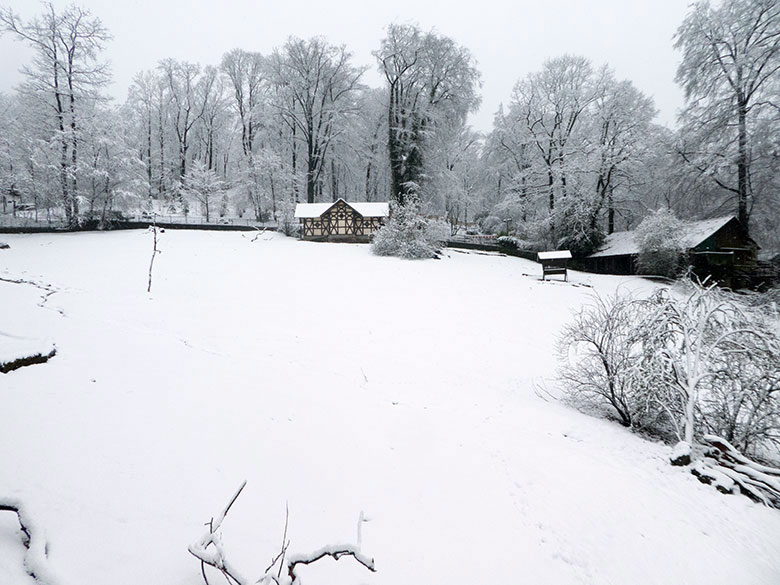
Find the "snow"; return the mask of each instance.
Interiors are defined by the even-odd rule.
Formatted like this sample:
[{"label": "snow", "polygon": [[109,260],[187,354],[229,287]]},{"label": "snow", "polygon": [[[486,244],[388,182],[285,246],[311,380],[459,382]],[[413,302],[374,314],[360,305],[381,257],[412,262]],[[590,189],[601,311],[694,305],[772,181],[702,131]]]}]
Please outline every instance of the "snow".
[{"label": "snow", "polygon": [[539,260],[566,259],[572,258],[571,252],[567,250],[562,250],[560,251],[552,251],[538,252],[538,256]]},{"label": "snow", "polygon": [[359,213],[364,217],[389,217],[389,202],[347,202],[347,204],[354,208]]},{"label": "snow", "polygon": [[22,336],[15,335],[0,331],[0,368],[4,365],[15,361],[22,358],[37,356],[46,356],[52,353],[55,348],[53,343],[49,340],[33,339]]},{"label": "snow", "polygon": [[319,217],[333,205],[333,203],[297,203],[294,218],[315,218]]},{"label": "snow", "polygon": [[[726,216],[717,218],[686,223],[682,241],[683,245],[688,249],[694,248],[732,220],[734,216]],[[604,257],[635,254],[639,254],[639,247],[635,240],[633,231],[624,231],[622,232],[615,232],[607,236],[603,245],[597,252],[593,253],[590,257]]]},{"label": "snow", "polygon": [[[347,204],[364,217],[389,217],[389,202],[349,202],[339,199]],[[318,218],[335,204],[334,201],[329,203],[299,203],[296,205],[295,218]]]},{"label": "snow", "polygon": [[[0,376],[0,495],[23,502],[47,535],[49,569],[61,585],[85,583],[199,585],[201,564],[187,551],[245,478],[249,482],[220,526],[221,541],[232,565],[250,579],[258,579],[280,549],[288,503],[290,556],[357,539],[356,523],[362,510],[373,520],[362,527],[361,553],[376,560],[376,574],[353,562],[322,561],[300,569],[303,581],[376,585],[419,583],[508,582],[594,584],[774,585],[780,581],[780,514],[741,496],[725,496],[668,462],[669,447],[635,436],[618,425],[579,413],[544,394],[556,394],[554,344],[556,333],[591,293],[612,294],[619,286],[646,295],[657,285],[641,279],[569,272],[570,282],[540,282],[536,263],[518,258],[445,251],[440,260],[413,262],[371,255],[368,245],[308,243],[275,235],[254,242],[238,233],[167,230],[160,238],[151,296],[145,292],[152,240],[148,232],[8,235],[0,277],[50,284],[56,291],[41,305],[41,289],[0,281],[1,330],[34,339],[55,339],[58,353],[55,359]],[[31,584],[19,562],[25,553],[12,522],[0,517],[0,583]]]}]

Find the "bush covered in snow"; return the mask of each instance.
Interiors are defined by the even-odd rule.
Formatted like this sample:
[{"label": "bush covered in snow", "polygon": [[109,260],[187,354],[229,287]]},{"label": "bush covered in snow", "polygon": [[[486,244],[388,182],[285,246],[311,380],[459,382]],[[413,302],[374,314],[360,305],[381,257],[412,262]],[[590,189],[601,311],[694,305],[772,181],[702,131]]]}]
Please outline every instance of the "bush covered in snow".
[{"label": "bush covered in snow", "polygon": [[594,219],[596,213],[592,201],[579,197],[569,197],[555,209],[555,218],[554,231],[557,236],[557,240],[553,242],[556,249],[569,249],[574,257],[582,257],[587,256],[596,251],[604,243],[605,235]]},{"label": "bush covered in snow", "polygon": [[497,243],[501,248],[513,251],[523,250],[528,251],[538,251],[542,249],[534,242],[513,236],[501,236],[495,239]]},{"label": "bush covered in snow", "polygon": [[408,202],[404,205],[391,204],[391,216],[388,222],[375,233],[372,243],[372,253],[382,256],[394,256],[411,259],[422,259],[436,257],[447,239],[448,230],[446,226],[430,220],[421,215],[419,205],[414,202]]},{"label": "bush covered in snow", "polygon": [[494,215],[488,215],[478,220],[481,231],[486,234],[495,234],[499,233],[506,228],[506,224],[498,217]]},{"label": "bush covered in snow", "polygon": [[638,326],[641,321],[640,305],[631,295],[618,293],[608,298],[595,297],[592,304],[581,309],[564,329],[558,341],[557,349],[562,365],[559,372],[559,378],[564,384],[570,398],[578,405],[586,405],[597,408],[609,407],[622,425],[629,427],[642,426],[642,420],[647,415],[646,400],[646,388],[638,368],[642,349]]},{"label": "bush covered in snow", "polygon": [[300,235],[300,223],[294,218],[296,203],[286,199],[279,202],[277,208],[277,214],[278,228],[285,236],[296,237]]},{"label": "bush covered in snow", "polygon": [[747,304],[737,295],[694,283],[680,283],[684,290],[661,289],[645,300],[623,295],[601,299],[584,308],[564,330],[559,345],[561,360],[560,379],[565,385],[568,398],[580,405],[609,407],[622,424],[692,443],[705,434],[719,435],[746,453],[759,454],[780,447],[780,339],[777,322],[768,313]]},{"label": "bush covered in snow", "polygon": [[680,275],[685,270],[685,248],[682,238],[684,223],[676,217],[671,210],[661,209],[646,217],[637,228],[634,236],[639,248],[637,267],[640,274],[663,276],[672,278]]}]

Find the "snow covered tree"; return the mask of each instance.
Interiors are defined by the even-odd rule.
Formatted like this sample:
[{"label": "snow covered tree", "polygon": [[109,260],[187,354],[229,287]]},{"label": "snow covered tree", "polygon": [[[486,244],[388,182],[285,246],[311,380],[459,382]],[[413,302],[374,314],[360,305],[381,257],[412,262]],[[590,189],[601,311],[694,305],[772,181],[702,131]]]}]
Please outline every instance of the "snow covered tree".
[{"label": "snow covered tree", "polygon": [[715,8],[707,1],[695,2],[677,33],[676,46],[682,50],[682,62],[678,70],[677,79],[684,89],[689,102],[682,116],[684,136],[688,137],[680,154],[701,175],[710,178],[722,189],[735,198],[738,218],[747,230],[752,206],[759,196],[751,179],[757,155],[756,127],[763,115],[771,115],[777,132],[780,120],[777,115],[777,78],[780,73],[780,4],[775,0],[726,0]]},{"label": "snow covered tree", "polygon": [[646,217],[635,230],[634,237],[639,247],[637,262],[638,273],[670,277],[679,276],[684,267],[685,255],[686,251],[682,237],[685,224],[680,220],[669,210],[662,208]]},{"label": "snow covered tree", "polygon": [[0,31],[11,34],[31,47],[35,55],[33,64],[22,69],[26,79],[19,91],[26,101],[40,113],[39,127],[46,135],[46,142],[57,141],[59,153],[57,179],[61,203],[69,226],[78,226],[80,199],[78,173],[82,117],[101,96],[100,92],[110,80],[106,64],[100,61],[100,54],[110,35],[98,18],[94,18],[87,10],[73,6],[58,12],[50,2],[42,15],[26,22],[9,9],[0,9]]},{"label": "snow covered tree", "polygon": [[388,109],[388,150],[391,175],[391,197],[402,206],[409,200],[419,200],[425,176],[425,152],[431,137],[442,126],[454,127],[465,124],[466,117],[479,103],[476,91],[480,76],[469,51],[449,38],[431,32],[425,33],[415,26],[392,24],[387,29],[387,35],[375,55],[387,82],[389,94]]},{"label": "snow covered tree", "polygon": [[599,88],[590,122],[590,131],[594,152],[589,155],[592,161],[589,165],[597,169],[595,210],[591,220],[594,225],[601,210],[606,209],[606,233],[611,234],[615,229],[617,207],[621,197],[630,199],[638,182],[639,168],[649,145],[647,140],[651,130],[651,122],[656,114],[653,100],[642,93],[629,80],[617,81],[611,70],[603,68],[598,84]]},{"label": "snow covered tree", "polygon": [[[699,436],[706,420],[712,421],[712,403],[727,407],[734,396],[726,400],[718,399],[719,393],[728,391],[728,385],[722,385],[723,364],[737,365],[739,360],[760,356],[758,360],[772,364],[767,372],[772,380],[780,376],[780,363],[775,359],[777,339],[771,330],[767,330],[733,297],[716,289],[714,285],[703,286],[691,282],[684,298],[678,299],[667,289],[661,289],[644,302],[642,308],[646,317],[639,327],[644,346],[642,367],[648,379],[653,379],[654,391],[653,401],[664,409],[679,439],[690,444]],[[768,391],[774,392],[778,387],[772,382]]]},{"label": "snow covered tree", "polygon": [[185,195],[190,196],[200,203],[202,212],[205,216],[206,222],[210,222],[210,213],[215,195],[222,191],[222,183],[219,179],[214,171],[210,169],[202,162],[196,160],[191,164],[188,172],[183,181]]},{"label": "snow covered tree", "polygon": [[201,76],[201,67],[197,64],[177,61],[173,59],[165,59],[159,63],[159,68],[167,84],[166,90],[170,100],[172,128],[176,138],[177,152],[177,180],[182,181],[187,172],[187,163],[189,150],[192,144],[191,137],[193,129],[203,116],[207,105],[211,87],[198,87],[203,85],[210,86],[213,82],[213,78]]},{"label": "snow covered tree", "polygon": [[281,50],[274,53],[271,58],[272,83],[276,86],[273,102],[293,136],[293,141],[300,140],[303,144],[307,201],[312,204],[322,191],[322,182],[330,149],[333,142],[344,129],[344,117],[354,113],[355,103],[360,86],[359,82],[364,70],[351,65],[351,55],[344,46],[338,47],[329,44],[322,38],[303,39],[290,38]]},{"label": "snow covered tree", "polygon": [[394,256],[410,259],[423,259],[436,257],[441,249],[446,238],[446,228],[422,216],[420,212],[419,204],[408,199],[403,205],[391,201],[391,216],[387,223],[374,234],[372,245],[372,250],[374,254],[382,256]]}]

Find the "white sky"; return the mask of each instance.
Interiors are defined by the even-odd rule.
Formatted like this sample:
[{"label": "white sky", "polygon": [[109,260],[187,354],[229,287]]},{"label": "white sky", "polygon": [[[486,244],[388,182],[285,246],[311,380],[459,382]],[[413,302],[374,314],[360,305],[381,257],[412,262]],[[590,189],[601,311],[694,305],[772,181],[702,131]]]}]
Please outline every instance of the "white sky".
[{"label": "white sky", "polygon": [[[207,64],[217,64],[224,52],[236,47],[268,54],[292,35],[304,38],[320,34],[335,44],[346,44],[356,64],[371,66],[363,80],[370,86],[380,86],[382,81],[371,53],[378,47],[387,23],[418,23],[424,29],[432,28],[466,46],[476,58],[482,75],[482,108],[470,121],[479,130],[488,131],[499,104],[508,102],[513,84],[530,72],[539,70],[545,59],[567,53],[584,55],[596,66],[609,62],[620,79],[630,79],[640,90],[653,97],[660,112],[657,121],[672,126],[683,102],[682,93],[673,81],[680,55],[672,46],[674,33],[686,13],[688,0],[557,0],[553,2],[521,0],[450,0],[390,0],[375,4],[358,0],[227,0],[208,2],[201,0],[82,0],[79,4],[100,18],[113,36],[105,54],[112,64],[115,79],[109,93],[123,101],[134,73],[154,67],[159,60],[169,57]],[[0,37],[0,91],[7,91],[20,81],[19,67],[30,59],[30,53],[8,35]],[[43,5],[30,0],[13,0],[4,4],[27,18],[43,11]],[[63,7],[67,2],[54,0],[55,7]]]}]

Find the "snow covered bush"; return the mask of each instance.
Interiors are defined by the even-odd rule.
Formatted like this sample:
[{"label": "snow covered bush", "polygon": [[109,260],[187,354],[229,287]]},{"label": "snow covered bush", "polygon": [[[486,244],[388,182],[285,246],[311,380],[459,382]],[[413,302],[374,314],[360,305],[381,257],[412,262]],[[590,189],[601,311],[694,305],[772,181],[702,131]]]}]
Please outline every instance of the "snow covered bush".
[{"label": "snow covered bush", "polygon": [[289,199],[285,199],[280,201],[277,207],[277,213],[278,229],[285,235],[291,237],[297,237],[300,233],[300,226],[298,222],[299,221],[294,218],[296,203]]},{"label": "snow covered bush", "polygon": [[570,197],[559,205],[555,212],[555,232],[557,239],[554,243],[556,249],[569,249],[574,257],[582,257],[587,256],[594,252],[604,243],[605,233],[599,228],[598,223],[595,219],[597,213],[590,201],[583,197]]},{"label": "snow covered bush", "polygon": [[780,338],[776,319],[742,302],[738,295],[683,280],[680,290],[660,289],[646,299],[636,299],[624,294],[605,299],[597,298],[593,304],[582,309],[563,331],[558,346],[561,365],[559,376],[569,400],[578,406],[608,406],[623,425],[649,430],[659,435],[693,444],[707,434],[717,435],[735,444],[744,452],[758,454],[780,447]]},{"label": "snow covered bush", "polygon": [[514,251],[521,250],[532,250],[534,247],[533,243],[523,239],[512,236],[499,236],[496,241],[499,247]]},{"label": "snow covered bush", "polygon": [[679,276],[685,269],[685,248],[682,238],[684,223],[676,217],[672,211],[665,209],[661,209],[646,217],[636,229],[634,237],[639,249],[637,261],[637,267],[640,274],[663,276],[671,278]]},{"label": "snow covered bush", "polygon": [[488,215],[478,221],[481,231],[486,234],[496,234],[500,232],[506,227],[505,223],[498,217],[494,215]]},{"label": "snow covered bush", "polygon": [[597,408],[607,407],[623,426],[629,427],[638,426],[641,419],[647,417],[647,412],[642,373],[639,368],[642,348],[638,325],[642,318],[639,302],[627,293],[616,293],[613,297],[604,298],[595,296],[593,303],[581,309],[564,329],[558,341],[557,348],[561,365],[558,376],[564,387],[568,400],[576,405]]},{"label": "snow covered bush", "polygon": [[430,220],[421,215],[419,205],[415,202],[408,201],[404,206],[391,203],[391,216],[388,222],[375,233],[372,243],[372,250],[374,254],[382,256],[394,256],[411,259],[423,259],[436,257],[446,241],[448,230],[446,226]]}]

